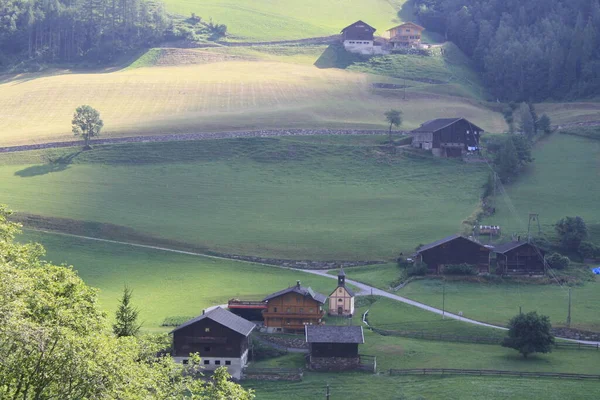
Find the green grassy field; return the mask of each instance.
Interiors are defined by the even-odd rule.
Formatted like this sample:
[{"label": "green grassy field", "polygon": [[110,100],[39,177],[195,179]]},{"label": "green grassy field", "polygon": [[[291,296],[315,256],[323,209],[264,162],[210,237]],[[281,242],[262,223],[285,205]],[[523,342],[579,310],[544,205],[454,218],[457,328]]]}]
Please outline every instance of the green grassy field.
[{"label": "green grassy field", "polygon": [[[400,251],[410,251],[420,243],[425,243],[462,230],[461,223],[476,207],[486,172],[482,165],[466,164],[457,161],[414,156],[412,152],[390,155],[377,146],[365,145],[365,138],[332,138],[326,143],[311,143],[298,139],[244,139],[98,146],[92,151],[82,153],[67,149],[0,155],[0,202],[8,204],[13,210],[54,218],[71,218],[58,227],[70,232],[78,224],[76,233],[93,236],[102,230],[98,223],[110,223],[133,229],[137,233],[188,244],[195,249],[238,254],[284,258],[326,260],[354,259],[367,260],[393,258]],[[130,240],[119,236],[117,240]]]},{"label": "green grassy field", "polygon": [[73,265],[86,284],[99,289],[100,306],[113,317],[125,284],[133,289],[133,301],[140,311],[139,319],[143,324],[143,330],[156,331],[166,317],[183,316],[197,316],[207,307],[226,303],[231,298],[260,299],[269,294],[295,284],[298,279],[305,286],[310,286],[317,291],[329,294],[335,287],[335,281],[309,274],[252,264],[172,253],[117,244],[97,242],[54,234],[27,231],[18,239],[23,242],[33,241],[43,244],[47,251],[46,259],[58,264]]},{"label": "green grassy field", "polygon": [[[447,310],[454,313],[463,312],[465,317],[499,325],[506,325],[509,319],[518,314],[520,305],[523,312],[536,311],[541,314],[548,315],[554,326],[565,326],[568,306],[568,290],[557,285],[495,284],[460,282],[446,282],[445,289],[445,305]],[[600,306],[600,279],[596,278],[596,282],[587,282],[583,285],[572,288],[572,327],[587,330],[600,331],[600,319],[597,314]],[[443,282],[440,280],[419,280],[411,283],[399,290],[398,294],[435,307],[442,308]]]},{"label": "green grassy field", "polygon": [[[439,55],[423,62],[423,57],[403,58],[401,62],[410,66],[406,75],[384,72],[393,77],[331,68],[318,68],[313,65],[321,59],[327,48],[322,46],[267,46],[253,48],[151,49],[128,67],[118,71],[90,73],[67,73],[23,75],[0,84],[0,145],[6,145],[74,139],[71,130],[71,119],[75,108],[82,104],[89,104],[98,109],[104,122],[102,137],[162,134],[174,134],[184,132],[246,130],[286,128],[330,128],[385,129],[384,111],[393,107],[401,109],[404,114],[403,130],[413,128],[432,117],[431,110],[436,109],[435,117],[464,116],[489,131],[504,131],[506,126],[501,114],[491,110],[480,99],[483,89],[470,77],[473,73],[468,66],[456,64]],[[444,77],[446,83],[433,84],[412,80],[404,100],[404,91],[376,89],[372,84],[381,83],[405,84],[402,78],[415,79],[420,75],[426,77],[432,75]]]},{"label": "green grassy field", "polygon": [[[386,373],[389,368],[437,368],[488,369],[522,371],[564,372],[599,374],[600,370],[599,355],[594,351],[557,350],[548,354],[538,355],[525,359],[515,351],[496,345],[479,345],[431,342],[393,337],[384,337],[365,331],[365,344],[360,347],[360,353],[377,356],[378,375],[351,373],[330,374],[305,372],[303,381],[298,383],[280,382],[245,382],[246,386],[256,388],[259,399],[275,399],[283,397],[294,399],[316,398],[324,393],[325,385],[330,384],[332,399],[362,399],[366,398],[389,399],[458,399],[473,398],[511,399],[515,398],[536,399],[591,398],[596,395],[599,383],[595,382],[556,381],[547,379],[527,380],[516,378],[442,377],[391,377]],[[303,355],[294,354],[257,363],[255,367],[299,367],[303,365]],[[570,391],[564,391],[563,385],[569,385]]]},{"label": "green grassy field", "polygon": [[543,379],[488,378],[470,377],[391,377],[384,375],[354,374],[306,373],[302,382],[248,382],[243,385],[257,390],[257,399],[278,400],[282,398],[293,400],[325,398],[326,386],[330,385],[331,400],[360,400],[367,399],[390,400],[437,400],[478,400],[482,399],[499,400],[517,399],[532,400],[546,399],[551,400],[575,399],[595,400],[599,389],[597,382],[564,381]]},{"label": "green grassy field", "polygon": [[377,34],[382,34],[385,30],[401,23],[398,13],[406,0],[376,0],[368,2],[353,0],[329,0],[325,2],[317,0],[308,0],[301,2],[286,0],[238,0],[234,3],[224,0],[208,0],[200,2],[189,0],[164,0],[168,10],[188,17],[192,11],[207,21],[211,18],[216,22],[226,24],[233,40],[254,40],[267,41],[332,35],[339,33],[341,29],[360,19],[377,28]]},{"label": "green grassy field", "polygon": [[[373,266],[355,267],[344,270],[349,279],[364,283],[384,290],[388,290],[392,282],[399,278],[400,274],[400,270],[396,263],[390,263],[386,264],[382,264]],[[338,272],[336,269],[328,272],[328,273],[336,276]]]},{"label": "green grassy field", "polygon": [[[496,198],[496,214],[492,217],[484,219],[486,224],[497,224],[501,226],[505,236],[509,236],[514,233],[525,235],[527,231],[529,213],[539,213],[543,233],[552,235],[554,231],[554,224],[560,219],[566,216],[580,216],[585,220],[593,235],[591,239],[600,243],[600,213],[597,205],[600,198],[600,187],[597,183],[600,176],[600,141],[559,134],[553,134],[550,138],[544,139],[536,145],[533,153],[534,161],[526,173],[519,177],[514,184],[507,185],[505,195],[502,191]],[[534,225],[534,234],[537,234],[537,224]]]}]

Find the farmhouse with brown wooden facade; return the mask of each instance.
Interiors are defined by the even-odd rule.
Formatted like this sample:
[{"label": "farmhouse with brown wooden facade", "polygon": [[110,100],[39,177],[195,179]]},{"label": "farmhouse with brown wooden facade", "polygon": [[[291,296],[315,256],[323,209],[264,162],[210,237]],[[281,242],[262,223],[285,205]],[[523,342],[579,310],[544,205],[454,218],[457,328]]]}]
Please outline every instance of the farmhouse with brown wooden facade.
[{"label": "farmhouse with brown wooden facade", "polygon": [[328,311],[329,315],[343,316],[350,317],[354,314],[354,299],[355,295],[351,289],[346,286],[345,282],[346,276],[342,267],[338,274],[338,287],[329,295],[329,304]]},{"label": "farmhouse with brown wooden facade", "polygon": [[495,247],[494,252],[496,255],[497,271],[499,274],[512,275],[543,275],[545,272],[544,252],[532,243],[521,241],[513,241]]},{"label": "farmhouse with brown wooden facade", "polygon": [[263,301],[267,303],[267,307],[263,312],[264,324],[268,332],[299,331],[304,331],[305,325],[317,325],[321,324],[324,313],[323,306],[327,299],[325,295],[315,292],[309,287],[302,287],[299,280],[296,285],[272,294],[266,297]]},{"label": "farmhouse with brown wooden facade", "polygon": [[386,31],[392,49],[402,47],[417,47],[421,45],[421,41],[422,33],[426,28],[412,22],[407,22],[392,28]]},{"label": "farmhouse with brown wooden facade", "polygon": [[199,353],[202,360],[202,366],[207,370],[211,371],[221,366],[225,366],[233,377],[239,379],[243,368],[246,366],[248,358],[249,336],[255,327],[254,324],[224,309],[218,307],[184,323],[172,331],[173,337],[173,356],[176,362],[188,363],[190,353]]},{"label": "farmhouse with brown wooden facade", "polygon": [[491,249],[483,245],[465,237],[458,235],[453,235],[437,241],[423,246],[419,248],[414,256],[416,260],[425,263],[428,267],[430,273],[442,273],[444,266],[450,265],[467,264],[475,266],[480,273],[489,272]]},{"label": "farmhouse with brown wooden facade", "polygon": [[432,120],[424,123],[418,128],[410,132],[413,138],[412,143],[413,147],[432,151],[433,155],[441,157],[462,157],[470,151],[478,151],[480,137],[484,130],[464,118],[443,118]]}]

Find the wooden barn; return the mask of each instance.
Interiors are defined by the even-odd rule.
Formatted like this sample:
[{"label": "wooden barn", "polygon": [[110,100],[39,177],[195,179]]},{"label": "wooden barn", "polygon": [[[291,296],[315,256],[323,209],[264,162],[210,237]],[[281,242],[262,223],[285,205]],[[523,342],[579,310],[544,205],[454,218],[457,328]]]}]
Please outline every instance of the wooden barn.
[{"label": "wooden barn", "polygon": [[268,332],[299,331],[304,331],[305,325],[317,325],[321,324],[324,313],[323,306],[327,299],[325,295],[315,292],[309,287],[302,287],[299,280],[296,285],[278,292],[272,294],[266,297],[263,301],[267,303],[267,309],[263,310],[264,323]]},{"label": "wooden barn", "polygon": [[345,49],[349,52],[368,55],[374,53],[374,33],[377,29],[360,20],[342,29],[341,34],[341,39]]},{"label": "wooden barn", "polygon": [[410,132],[413,137],[412,146],[414,147],[432,151],[435,156],[444,157],[461,157],[470,151],[478,151],[480,136],[485,131],[464,118],[444,118],[442,119],[436,119],[426,122],[416,129]]},{"label": "wooden barn", "polygon": [[497,270],[498,274],[513,275],[541,275],[545,273],[544,252],[532,243],[520,241],[511,242],[499,245],[494,248],[494,253],[496,254]]},{"label": "wooden barn", "polygon": [[224,309],[218,307],[184,323],[172,331],[173,339],[173,356],[176,362],[187,363],[190,353],[199,353],[202,359],[203,367],[207,370],[214,370],[221,366],[226,366],[232,376],[240,380],[242,369],[246,366],[248,358],[249,336],[255,327],[254,324]]},{"label": "wooden barn", "polygon": [[489,272],[491,250],[483,245],[465,237],[458,235],[453,235],[438,241],[425,245],[418,249],[414,257],[418,261],[425,263],[428,267],[430,273],[441,273],[444,265],[468,264],[476,266],[480,273]]},{"label": "wooden barn", "polygon": [[354,299],[355,295],[351,289],[347,287],[345,283],[346,275],[341,267],[338,276],[338,287],[329,295],[329,304],[328,311],[329,315],[351,317],[354,313]]},{"label": "wooden barn", "polygon": [[306,341],[309,345],[309,350],[308,363],[310,369],[324,371],[331,371],[350,370],[359,368],[360,364],[360,358],[358,345],[364,343],[364,338],[363,331],[361,326],[323,326],[307,325],[305,328],[305,335]]},{"label": "wooden barn", "polygon": [[244,300],[233,298],[228,301],[228,309],[233,313],[247,320],[252,321],[261,322],[264,320],[263,315],[263,310],[267,310],[267,303],[262,301]]}]

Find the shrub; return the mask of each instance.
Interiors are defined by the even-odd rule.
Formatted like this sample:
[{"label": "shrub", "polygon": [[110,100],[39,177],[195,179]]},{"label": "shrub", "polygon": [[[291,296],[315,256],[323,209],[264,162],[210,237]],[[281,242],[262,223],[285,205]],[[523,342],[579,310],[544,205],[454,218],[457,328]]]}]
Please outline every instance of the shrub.
[{"label": "shrub", "polygon": [[257,340],[253,340],[252,347],[253,345],[253,351],[251,352],[251,356],[253,361],[258,361],[267,359],[276,358],[287,354],[288,351],[270,346],[269,346]]},{"label": "shrub", "polygon": [[413,266],[406,268],[406,275],[407,277],[418,276],[422,276],[426,275],[428,271],[428,266],[424,263],[415,263]]},{"label": "shrub", "polygon": [[442,271],[444,275],[477,275],[478,271],[476,267],[472,265],[468,264],[457,264],[455,265],[446,265]]},{"label": "shrub", "polygon": [[575,217],[567,217],[563,218],[556,223],[555,229],[560,238],[560,241],[563,248],[567,250],[577,250],[582,241],[588,237],[588,230],[584,221],[581,217],[577,216]]},{"label": "shrub", "polygon": [[586,259],[596,259],[600,258],[600,246],[596,245],[593,243],[583,241],[579,246],[578,251],[583,258]]},{"label": "shrub", "polygon": [[176,327],[183,324],[184,323],[193,318],[194,317],[184,316],[172,316],[170,317],[166,317],[161,324],[161,326],[170,327]]},{"label": "shrub", "polygon": [[551,325],[548,316],[538,315],[535,311],[530,313],[517,315],[510,320],[508,335],[503,341],[502,346],[515,349],[521,353],[526,359],[529,354],[537,352],[542,353],[547,353],[551,351],[554,343],[554,338],[551,333]]},{"label": "shrub", "polygon": [[554,269],[561,270],[568,268],[570,264],[570,260],[569,258],[558,253],[553,253],[548,258],[547,256],[546,261],[550,267]]}]

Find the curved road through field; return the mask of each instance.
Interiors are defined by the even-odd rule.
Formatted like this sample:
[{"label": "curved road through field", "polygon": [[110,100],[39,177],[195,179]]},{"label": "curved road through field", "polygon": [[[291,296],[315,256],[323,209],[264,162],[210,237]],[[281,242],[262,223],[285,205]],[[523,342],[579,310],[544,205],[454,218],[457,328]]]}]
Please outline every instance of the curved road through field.
[{"label": "curved road through field", "polygon": [[[331,275],[325,271],[317,270],[309,270],[286,267],[228,258],[187,251],[171,249],[163,247],[139,244],[77,235],[39,230],[41,232],[65,236],[74,237],[87,240],[110,243],[162,251],[208,258],[229,260],[254,264],[259,264],[271,267],[292,270],[324,277],[337,280],[337,276]],[[369,295],[371,294],[388,298],[400,302],[411,305],[424,310],[453,319],[480,326],[503,330],[507,330],[507,328],[478,321],[467,318],[420,303],[382,290],[363,283],[348,279],[345,281],[355,286],[361,290],[357,295]],[[600,344],[600,342],[586,341],[556,337],[559,339],[571,342],[586,344]]]}]

